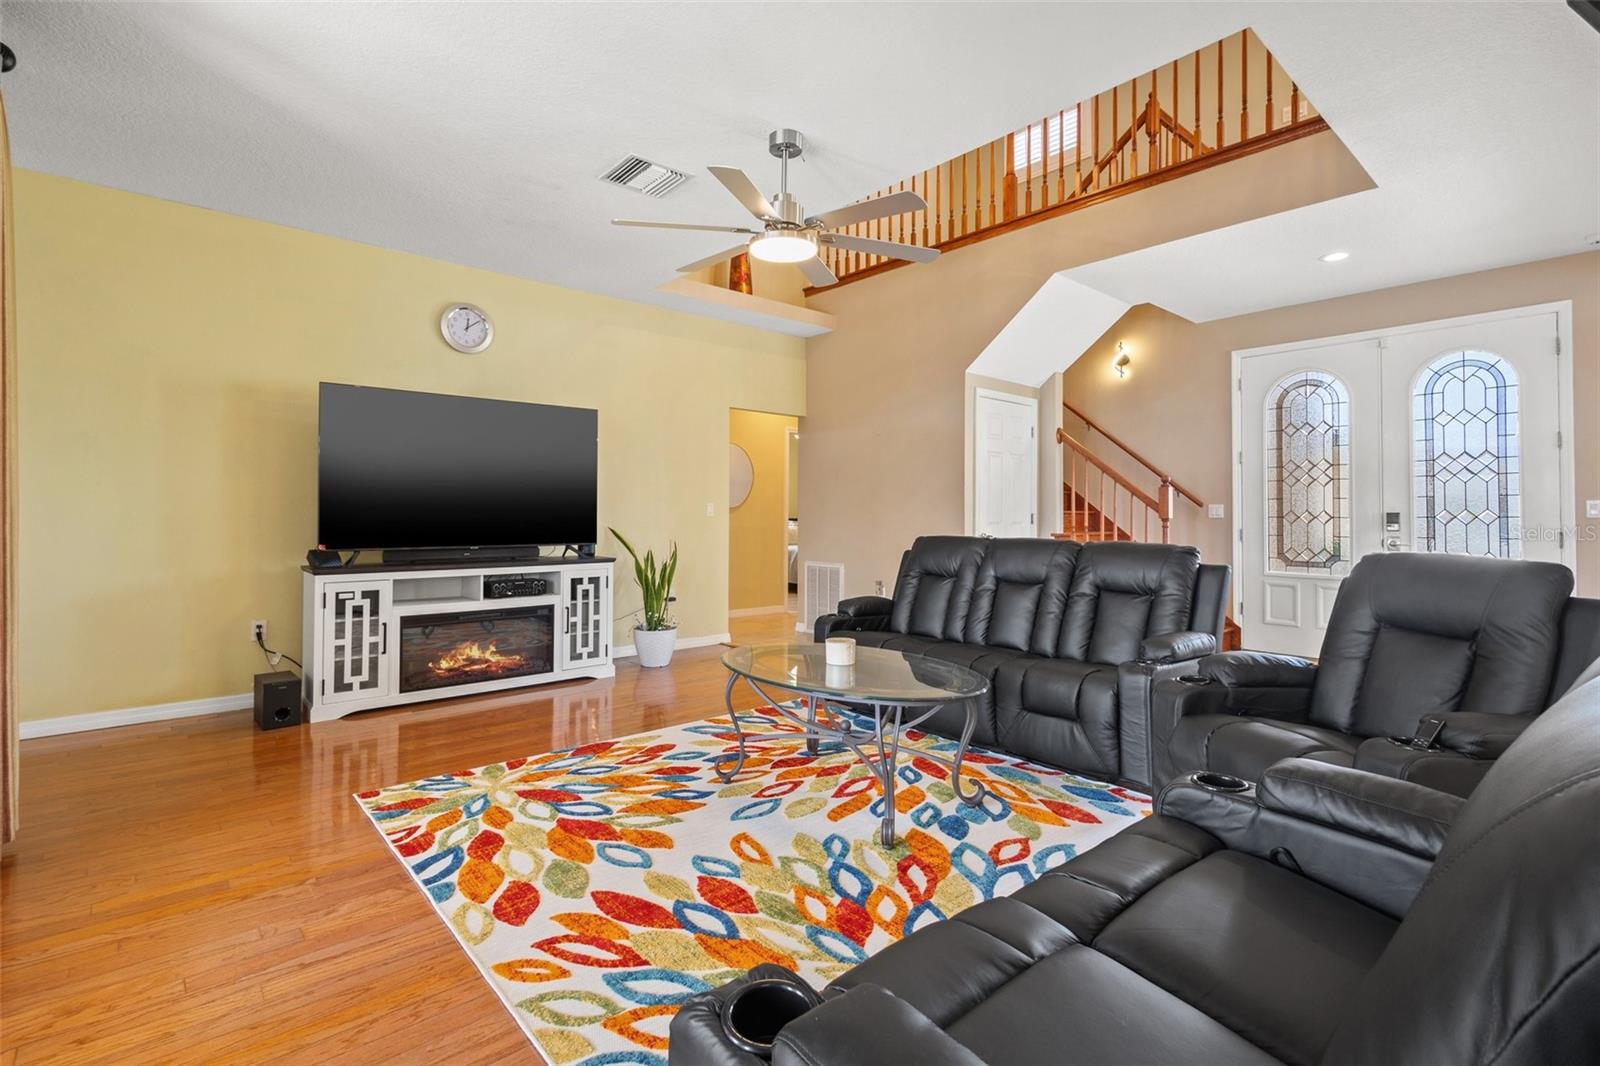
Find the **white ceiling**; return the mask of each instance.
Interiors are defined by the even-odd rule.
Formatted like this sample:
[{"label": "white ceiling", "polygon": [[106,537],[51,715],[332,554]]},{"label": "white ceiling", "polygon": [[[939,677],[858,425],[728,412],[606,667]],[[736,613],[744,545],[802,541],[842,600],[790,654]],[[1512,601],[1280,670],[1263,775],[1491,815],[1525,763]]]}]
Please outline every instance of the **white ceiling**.
[{"label": "white ceiling", "polygon": [[[1391,4],[1351,7],[1339,4],[1302,4],[1266,12],[1254,21],[1261,36],[1377,184],[1374,189],[1071,269],[1066,276],[1131,303],[1151,302],[1197,322],[1583,251],[1600,238],[1600,37],[1562,3]],[[1336,264],[1319,263],[1321,254],[1346,249],[1351,258]]]},{"label": "white ceiling", "polygon": [[[1578,250],[1600,222],[1600,39],[1561,4],[982,4],[30,3],[5,0],[0,31],[20,60],[4,81],[16,165],[520,276],[659,303],[676,266],[728,245],[727,235],[614,230],[612,215],[743,224],[742,210],[702,169],[711,162],[741,165],[771,192],[777,166],[764,149],[767,130],[787,124],[811,137],[808,159],[791,175],[795,193],[813,211],[843,203],[1226,34],[1253,25],[1379,184],[1377,190],[1082,268],[1071,276],[1129,303],[1150,300],[1197,319]],[[694,179],[660,202],[602,184],[596,176],[627,151],[695,173]],[[1336,273],[1313,258],[1334,243],[1355,253]]]}]

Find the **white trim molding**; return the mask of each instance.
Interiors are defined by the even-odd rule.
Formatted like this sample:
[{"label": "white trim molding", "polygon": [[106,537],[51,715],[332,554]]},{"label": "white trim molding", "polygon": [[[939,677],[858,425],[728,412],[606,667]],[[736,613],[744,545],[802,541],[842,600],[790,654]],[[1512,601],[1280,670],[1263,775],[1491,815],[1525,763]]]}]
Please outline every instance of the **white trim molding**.
[{"label": "white trim molding", "polygon": [[23,740],[167,720],[249,709],[253,706],[254,697],[252,692],[229,695],[23,721],[19,723],[19,737]]},{"label": "white trim molding", "polygon": [[[730,632],[705,636],[679,639],[675,645],[675,650],[691,649],[731,643],[732,639]],[[637,656],[636,649],[631,645],[614,645],[611,653],[614,659]]]}]

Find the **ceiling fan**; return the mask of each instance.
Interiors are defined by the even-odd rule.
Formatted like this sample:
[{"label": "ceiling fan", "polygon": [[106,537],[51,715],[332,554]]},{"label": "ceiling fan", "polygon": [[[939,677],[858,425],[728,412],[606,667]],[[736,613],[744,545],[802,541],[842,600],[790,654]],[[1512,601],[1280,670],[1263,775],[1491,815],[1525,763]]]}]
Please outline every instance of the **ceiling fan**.
[{"label": "ceiling fan", "polygon": [[805,145],[800,132],[783,128],[769,134],[769,152],[780,160],[780,193],[769,200],[740,168],[710,165],[709,170],[762,225],[762,229],[613,218],[613,225],[681,230],[713,231],[751,235],[751,240],[678,268],[680,272],[694,272],[746,253],[765,262],[797,264],[813,287],[835,284],[837,277],[818,256],[825,246],[917,262],[932,262],[941,254],[935,249],[833,232],[842,227],[882,217],[927,209],[926,201],[915,192],[901,191],[809,216],[789,193],[787,181],[788,160],[801,157]]}]

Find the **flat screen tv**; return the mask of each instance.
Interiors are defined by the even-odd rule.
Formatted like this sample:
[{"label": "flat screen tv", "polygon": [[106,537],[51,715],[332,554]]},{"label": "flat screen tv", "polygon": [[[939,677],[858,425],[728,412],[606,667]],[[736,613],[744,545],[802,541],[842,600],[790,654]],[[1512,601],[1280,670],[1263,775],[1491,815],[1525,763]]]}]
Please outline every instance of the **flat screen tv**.
[{"label": "flat screen tv", "polygon": [[320,385],[318,541],[327,549],[453,549],[594,543],[597,539],[597,414],[596,410],[329,383]]}]

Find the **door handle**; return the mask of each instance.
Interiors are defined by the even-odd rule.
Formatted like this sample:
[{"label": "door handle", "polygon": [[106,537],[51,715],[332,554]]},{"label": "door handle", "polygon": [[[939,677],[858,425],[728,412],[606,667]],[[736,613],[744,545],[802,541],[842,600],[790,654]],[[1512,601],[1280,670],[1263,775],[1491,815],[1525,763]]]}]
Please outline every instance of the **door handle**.
[{"label": "door handle", "polygon": [[1385,550],[1391,552],[1397,552],[1402,550],[1402,546],[1398,537],[1390,537],[1384,543]]}]

